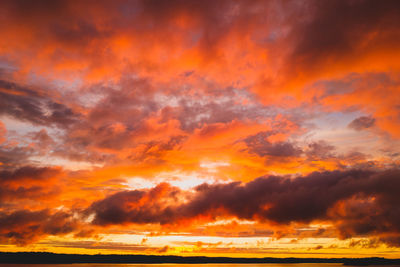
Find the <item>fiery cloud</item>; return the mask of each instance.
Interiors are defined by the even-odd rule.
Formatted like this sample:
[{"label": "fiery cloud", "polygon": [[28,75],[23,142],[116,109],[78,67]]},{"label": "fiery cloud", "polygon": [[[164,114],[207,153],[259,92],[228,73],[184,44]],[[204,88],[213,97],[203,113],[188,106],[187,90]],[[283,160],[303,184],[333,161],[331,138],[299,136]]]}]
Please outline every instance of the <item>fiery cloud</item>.
[{"label": "fiery cloud", "polygon": [[185,192],[167,184],[161,184],[149,190],[138,190],[118,192],[104,199],[93,203],[87,211],[94,214],[93,224],[101,225],[118,224],[143,224],[150,223],[179,225],[183,221],[199,219],[201,221],[215,221],[217,217],[233,217],[238,219],[279,224],[325,222],[333,223],[338,231],[341,237],[346,238],[373,233],[381,235],[399,235],[398,221],[400,216],[396,189],[399,182],[399,170],[393,170],[377,173],[369,171],[354,170],[350,171],[338,171],[319,173],[313,173],[307,176],[293,178],[273,176],[259,178],[247,183],[234,182],[226,184],[203,184],[196,187],[194,192]]},{"label": "fiery cloud", "polygon": [[398,1],[250,1],[148,1],[21,1],[0,2],[0,129],[0,242],[7,251],[38,250],[66,252],[79,248],[83,253],[111,252],[162,253],[197,255],[207,254],[252,256],[259,253],[275,255],[382,255],[393,257],[400,252],[400,221],[398,197],[400,152],[400,52],[400,5]]}]

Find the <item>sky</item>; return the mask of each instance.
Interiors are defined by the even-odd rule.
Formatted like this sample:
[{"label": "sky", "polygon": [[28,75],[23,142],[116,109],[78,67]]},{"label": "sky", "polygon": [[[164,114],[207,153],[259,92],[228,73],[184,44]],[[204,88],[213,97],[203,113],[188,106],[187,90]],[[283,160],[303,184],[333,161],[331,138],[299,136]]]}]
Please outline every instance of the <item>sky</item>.
[{"label": "sky", "polygon": [[234,0],[195,1],[191,0],[42,1],[4,0],[0,5],[0,251],[39,251],[94,254],[103,253],[253,257],[345,257],[380,256],[390,258],[400,257],[400,1],[339,0],[333,1],[307,0]]}]

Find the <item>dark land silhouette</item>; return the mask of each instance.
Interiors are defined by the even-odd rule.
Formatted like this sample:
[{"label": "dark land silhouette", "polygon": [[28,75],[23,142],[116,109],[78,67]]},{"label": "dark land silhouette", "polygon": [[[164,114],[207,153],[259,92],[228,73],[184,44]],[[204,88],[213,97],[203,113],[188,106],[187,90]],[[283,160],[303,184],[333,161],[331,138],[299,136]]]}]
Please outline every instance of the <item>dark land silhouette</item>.
[{"label": "dark land silhouette", "polygon": [[151,264],[164,263],[189,264],[222,263],[239,263],[243,264],[260,263],[341,263],[348,266],[388,265],[400,265],[400,259],[388,259],[376,257],[364,258],[273,258],[269,257],[263,258],[242,258],[220,257],[207,257],[199,256],[193,257],[171,256],[147,255],[104,255],[100,254],[94,255],[72,254],[59,254],[43,252],[19,252],[15,253],[7,252],[0,252],[0,263],[43,264],[61,264],[84,263],[126,263]]}]

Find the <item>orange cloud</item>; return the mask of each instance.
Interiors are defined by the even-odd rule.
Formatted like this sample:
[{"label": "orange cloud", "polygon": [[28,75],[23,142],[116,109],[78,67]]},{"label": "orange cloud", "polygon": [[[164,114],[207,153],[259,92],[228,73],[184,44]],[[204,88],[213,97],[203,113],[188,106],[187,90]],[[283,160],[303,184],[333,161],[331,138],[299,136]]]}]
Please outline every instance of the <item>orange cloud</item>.
[{"label": "orange cloud", "polygon": [[[1,1],[0,35],[0,219],[6,226],[0,229],[0,242],[24,245],[53,235],[67,238],[91,238],[92,234],[108,235],[125,233],[120,225],[128,225],[136,232],[159,232],[160,236],[176,232],[221,237],[268,236],[298,238],[344,238],[365,236],[387,246],[399,246],[398,211],[394,191],[383,183],[396,185],[400,160],[399,25],[399,1],[348,1],[322,2],[313,0],[299,1],[152,1],[24,1]],[[117,245],[120,249],[156,253],[191,252],[169,243],[150,247]],[[221,248],[205,241],[195,248],[200,251],[247,253],[245,246]],[[329,250],[330,244],[315,244],[303,249],[311,252]],[[312,227],[312,223],[330,224],[324,228]],[[80,243],[83,248],[92,249],[93,243]]]}]

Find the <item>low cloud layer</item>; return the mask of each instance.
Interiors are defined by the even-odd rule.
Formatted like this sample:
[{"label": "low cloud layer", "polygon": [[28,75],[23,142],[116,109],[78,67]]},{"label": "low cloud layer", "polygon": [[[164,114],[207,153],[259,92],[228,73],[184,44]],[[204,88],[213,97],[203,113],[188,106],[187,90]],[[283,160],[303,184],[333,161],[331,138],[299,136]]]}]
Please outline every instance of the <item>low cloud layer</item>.
[{"label": "low cloud layer", "polygon": [[357,170],[316,173],[307,176],[294,178],[271,176],[258,178],[248,183],[235,182],[226,184],[204,184],[195,188],[194,192],[186,192],[166,184],[161,184],[152,189],[127,191],[119,192],[92,204],[87,213],[95,215],[93,223],[97,225],[158,223],[163,224],[178,224],[183,221],[201,219],[212,221],[219,217],[234,217],[240,219],[260,221],[267,221],[277,224],[286,225],[294,223],[328,222],[334,224],[341,237],[346,238],[367,235],[382,235],[383,239],[388,235],[400,236],[399,222],[400,218],[399,202],[396,189],[400,184],[400,170],[392,170],[377,172]]},{"label": "low cloud layer", "polygon": [[59,211],[59,212],[52,213],[48,210],[31,211],[25,210],[20,210],[9,213],[0,212],[0,242],[5,243],[14,243],[18,245],[26,245],[30,243],[35,242],[48,235],[65,235],[77,230],[79,225],[77,221],[73,219],[70,214]]}]

